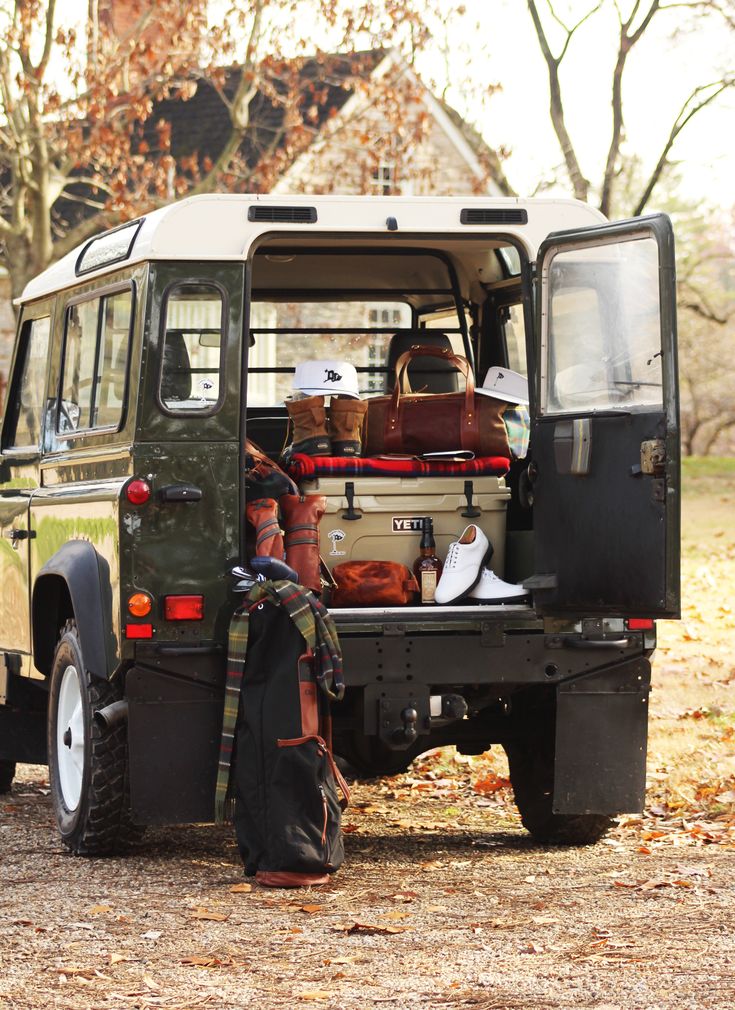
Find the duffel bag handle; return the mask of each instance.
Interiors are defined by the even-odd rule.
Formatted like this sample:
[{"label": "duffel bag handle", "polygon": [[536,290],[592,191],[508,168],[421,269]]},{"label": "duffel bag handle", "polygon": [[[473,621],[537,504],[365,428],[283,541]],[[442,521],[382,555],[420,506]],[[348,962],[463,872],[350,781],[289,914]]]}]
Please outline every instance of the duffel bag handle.
[{"label": "duffel bag handle", "polygon": [[466,381],[464,414],[461,419],[461,449],[479,453],[479,418],[475,406],[475,387],[473,371],[467,359],[454,353],[448,349],[416,344],[400,356],[396,363],[396,379],[386,418],[385,441],[386,451],[401,451],[401,437],[399,420],[400,400],[404,378],[408,365],[413,358],[426,355],[449,361],[465,376]]},{"label": "duffel bag handle", "polygon": [[466,358],[455,354],[449,348],[441,348],[431,345],[414,344],[397,359],[395,366],[395,386],[399,387],[402,393],[411,393],[412,389],[408,373],[408,366],[412,360],[418,357],[426,356],[439,358],[451,362],[464,375],[468,383],[472,383],[472,387],[474,392],[474,378],[471,367]]}]

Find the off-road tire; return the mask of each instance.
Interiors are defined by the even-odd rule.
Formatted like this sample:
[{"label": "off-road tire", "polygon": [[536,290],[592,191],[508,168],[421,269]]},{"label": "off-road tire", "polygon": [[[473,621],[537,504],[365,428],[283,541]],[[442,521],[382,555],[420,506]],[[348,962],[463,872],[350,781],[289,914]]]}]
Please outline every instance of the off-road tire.
[{"label": "off-road tire", "polygon": [[[127,727],[125,722],[106,730],[99,726],[93,717],[96,711],[119,699],[119,691],[112,683],[89,676],[85,669],[75,621],[69,621],[63,628],[55,651],[50,680],[48,715],[48,749],[50,790],[58,827],[64,845],[77,855],[98,856],[119,853],[141,837],[143,829],[132,822],[129,809],[127,746]],[[84,753],[79,800],[72,809],[67,806],[61,784],[57,751],[57,724],[60,689],[64,675],[71,665],[76,671],[81,699],[84,734]]]},{"label": "off-road tire", "polygon": [[552,809],[554,778],[553,741],[544,743],[544,736],[513,741],[506,744],[505,748],[509,763],[511,782],[522,823],[537,843],[564,846],[583,846],[596,843],[606,834],[615,821],[609,816],[597,814],[555,814]]},{"label": "off-road tire", "polygon": [[6,760],[0,760],[0,794],[6,794],[10,792],[16,769],[16,763]]}]

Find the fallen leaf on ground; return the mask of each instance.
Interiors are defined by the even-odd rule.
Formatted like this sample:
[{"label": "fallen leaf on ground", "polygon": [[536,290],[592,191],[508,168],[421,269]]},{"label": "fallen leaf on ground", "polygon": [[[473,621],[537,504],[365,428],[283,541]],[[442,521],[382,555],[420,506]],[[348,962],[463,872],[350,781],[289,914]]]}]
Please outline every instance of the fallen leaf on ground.
[{"label": "fallen leaf on ground", "polygon": [[103,914],[112,911],[112,907],[108,905],[97,904],[88,909],[88,914],[92,915]]},{"label": "fallen leaf on ground", "polygon": [[198,907],[190,913],[191,917],[194,918],[207,921],[226,921],[229,917],[229,913],[223,913],[210,910],[204,907]]},{"label": "fallen leaf on ground", "polygon": [[510,786],[510,779],[499,776],[492,772],[476,781],[473,786],[474,791],[482,795],[488,795]]},{"label": "fallen leaf on ground", "polygon": [[300,907],[300,911],[310,914],[316,913],[322,910],[323,906],[316,904],[308,904]]},{"label": "fallen leaf on ground", "polygon": [[349,926],[343,927],[345,932],[349,934],[361,934],[365,935],[376,934],[398,934],[409,930],[409,927],[354,922]]},{"label": "fallen leaf on ground", "polygon": [[250,893],[252,890],[252,884],[246,883],[237,883],[239,884],[232,885],[229,889],[231,893]]},{"label": "fallen leaf on ground", "polygon": [[299,998],[303,1000],[319,1000],[332,999],[333,993],[321,990],[315,990],[313,991],[309,991],[298,994]]},{"label": "fallen leaf on ground", "polygon": [[397,910],[394,910],[387,913],[383,913],[381,917],[393,920],[398,920],[410,917],[411,913]]}]

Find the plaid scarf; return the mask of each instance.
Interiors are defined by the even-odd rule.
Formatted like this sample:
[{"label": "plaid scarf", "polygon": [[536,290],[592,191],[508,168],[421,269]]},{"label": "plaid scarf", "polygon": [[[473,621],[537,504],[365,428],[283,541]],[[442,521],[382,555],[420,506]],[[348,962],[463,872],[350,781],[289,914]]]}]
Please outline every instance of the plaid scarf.
[{"label": "plaid scarf", "polygon": [[317,683],[330,699],[341,700],[344,694],[344,683],[341,651],[334,622],[327,610],[311,591],[288,580],[256,583],[246,596],[244,604],[233,613],[228,634],[228,652],[222,733],[215,796],[215,822],[222,823],[233,816],[233,799],[230,788],[230,775],[235,729],[238,715],[240,692],[245,671],[249,626],[249,613],[265,600],[275,605],[284,607],[314,655],[314,669]]}]

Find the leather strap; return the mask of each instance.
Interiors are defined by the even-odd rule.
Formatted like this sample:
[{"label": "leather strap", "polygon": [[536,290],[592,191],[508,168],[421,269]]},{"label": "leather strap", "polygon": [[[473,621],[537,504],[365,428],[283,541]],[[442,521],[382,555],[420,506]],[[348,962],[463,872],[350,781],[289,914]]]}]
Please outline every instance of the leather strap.
[{"label": "leather strap", "polygon": [[387,452],[400,452],[401,446],[400,415],[400,396],[410,391],[407,373],[408,365],[413,358],[423,356],[434,357],[449,361],[465,376],[466,381],[464,414],[460,419],[460,448],[478,454],[480,446],[479,418],[475,402],[475,384],[472,369],[466,358],[455,354],[448,349],[418,344],[412,346],[398,358],[395,365],[396,379],[386,417],[384,444]]}]

